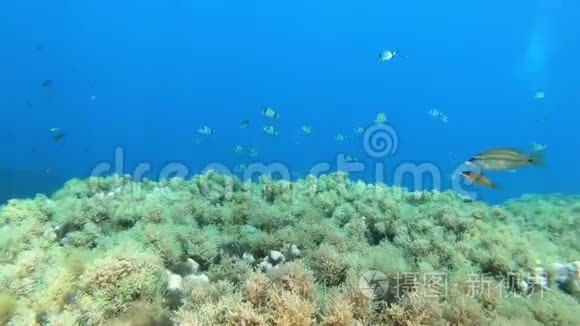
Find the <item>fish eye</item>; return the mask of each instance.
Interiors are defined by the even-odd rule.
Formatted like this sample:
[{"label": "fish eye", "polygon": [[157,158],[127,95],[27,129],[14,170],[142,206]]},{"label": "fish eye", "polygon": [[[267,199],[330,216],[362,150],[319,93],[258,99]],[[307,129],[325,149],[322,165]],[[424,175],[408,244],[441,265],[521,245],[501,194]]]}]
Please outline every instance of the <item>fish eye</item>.
[{"label": "fish eye", "polygon": [[469,159],[468,158],[468,162],[473,162],[477,160],[477,157],[473,157]]}]

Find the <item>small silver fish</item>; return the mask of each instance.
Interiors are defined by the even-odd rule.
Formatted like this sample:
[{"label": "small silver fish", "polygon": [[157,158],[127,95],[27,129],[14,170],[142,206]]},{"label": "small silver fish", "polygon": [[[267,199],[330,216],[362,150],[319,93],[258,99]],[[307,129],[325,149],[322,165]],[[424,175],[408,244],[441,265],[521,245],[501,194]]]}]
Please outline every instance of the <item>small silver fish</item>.
[{"label": "small silver fish", "polygon": [[379,62],[384,62],[392,60],[397,54],[397,53],[398,52],[394,51],[387,50],[380,53],[378,59]]},{"label": "small silver fish", "polygon": [[279,133],[274,126],[268,125],[263,128],[264,130],[267,134],[275,136],[279,134]]},{"label": "small silver fish", "polygon": [[535,152],[545,151],[548,146],[546,145],[534,142],[532,144],[532,151]]},{"label": "small silver fish", "polygon": [[266,117],[271,119],[278,118],[279,116],[279,115],[274,109],[270,107],[267,107],[263,109],[262,114]]},{"label": "small silver fish", "polygon": [[534,100],[541,100],[545,98],[545,93],[543,91],[539,91],[535,93],[533,97]]},{"label": "small silver fish", "polygon": [[311,135],[312,133],[312,126],[308,125],[304,125],[302,128],[303,132],[307,135]]},{"label": "small silver fish", "polygon": [[358,158],[357,157],[353,155],[347,154],[345,157],[345,161],[348,163],[358,162]]},{"label": "small silver fish", "polygon": [[215,131],[211,128],[206,125],[203,126],[197,130],[197,132],[203,135],[211,135],[215,133]]}]

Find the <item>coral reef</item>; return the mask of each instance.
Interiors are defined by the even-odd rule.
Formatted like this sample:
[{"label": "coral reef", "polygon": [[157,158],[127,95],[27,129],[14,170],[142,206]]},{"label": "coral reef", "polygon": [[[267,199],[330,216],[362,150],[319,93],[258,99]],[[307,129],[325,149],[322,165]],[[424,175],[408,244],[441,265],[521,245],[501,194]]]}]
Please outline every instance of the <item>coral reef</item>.
[{"label": "coral reef", "polygon": [[135,181],[123,176],[70,181],[51,197],[40,195],[33,199],[13,199],[0,209],[0,325],[430,325],[578,325],[580,290],[580,198],[572,196],[527,196],[494,207],[478,202],[469,202],[451,192],[409,192],[403,189],[351,181],[342,173],[290,182],[263,178],[256,182],[242,182],[234,178],[211,172],[187,180]]}]

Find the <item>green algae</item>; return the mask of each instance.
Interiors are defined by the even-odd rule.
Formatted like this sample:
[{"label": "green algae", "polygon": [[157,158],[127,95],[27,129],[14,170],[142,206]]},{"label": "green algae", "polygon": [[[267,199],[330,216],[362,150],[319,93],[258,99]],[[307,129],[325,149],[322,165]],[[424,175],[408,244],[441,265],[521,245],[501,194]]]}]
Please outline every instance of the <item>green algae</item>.
[{"label": "green algae", "polygon": [[[408,192],[402,189],[349,181],[344,173],[292,182],[266,179],[252,184],[211,172],[191,179],[135,182],[120,176],[71,181],[51,197],[39,196],[33,199],[12,200],[0,210],[0,287],[3,293],[2,310],[6,323],[35,325],[164,324],[193,325],[393,325],[574,324],[579,314],[577,278],[558,286],[551,263],[567,264],[579,260],[580,198],[571,196],[528,196],[495,207],[466,200],[451,192]],[[386,275],[390,288],[379,297],[361,291],[361,279],[368,271],[378,271]],[[549,285],[533,285],[529,278],[540,267],[549,274]],[[439,275],[446,284],[426,282],[428,276]],[[476,284],[492,284],[488,291],[473,291]]]},{"label": "green algae", "polygon": [[5,324],[11,319],[15,309],[16,305],[16,299],[11,295],[7,293],[0,293],[0,324]]}]

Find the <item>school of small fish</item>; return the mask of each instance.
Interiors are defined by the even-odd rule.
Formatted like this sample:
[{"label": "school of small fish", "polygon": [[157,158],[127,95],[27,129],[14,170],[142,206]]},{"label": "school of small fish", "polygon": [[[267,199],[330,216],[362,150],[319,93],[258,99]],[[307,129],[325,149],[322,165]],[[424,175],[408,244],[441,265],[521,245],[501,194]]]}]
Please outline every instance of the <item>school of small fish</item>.
[{"label": "school of small fish", "polygon": [[[260,111],[260,113],[266,123],[261,127],[263,132],[269,136],[279,136],[280,132],[277,126],[271,123],[280,118],[280,114],[272,107],[266,107]],[[258,150],[252,147],[248,148],[240,144],[236,144],[230,148],[233,153],[246,155],[251,158],[254,158],[258,156]],[[215,130],[208,125],[202,125],[197,131],[198,134],[208,137],[215,135]],[[313,135],[314,129],[311,124],[303,124],[300,128],[301,133],[306,137]],[[379,124],[383,124],[387,122],[387,115],[383,112],[379,112],[372,123]],[[344,133],[336,133],[333,138],[336,142],[346,142],[350,137]],[[344,157],[344,163],[350,163],[359,162],[359,158],[352,154],[346,154]],[[241,129],[250,129],[250,119],[242,119],[239,125]],[[353,127],[352,132],[356,135],[361,135],[365,132],[366,128],[362,127]],[[234,170],[235,172],[240,173],[247,167],[247,164],[238,164]]]},{"label": "school of small fish", "polygon": [[[514,172],[518,169],[528,166],[534,166],[539,167],[544,166],[544,155],[547,145],[532,143],[532,152],[528,153],[512,148],[495,148],[483,151],[466,160],[466,165],[478,170],[474,171],[468,170],[461,171],[460,175],[466,179],[469,183],[496,190],[500,187],[481,171],[498,172]],[[275,122],[280,119],[280,115],[274,107],[266,106],[260,111],[261,115],[266,121]],[[245,153],[250,157],[257,157],[259,151],[255,148],[247,148],[238,144],[231,147],[233,152],[239,154]],[[386,50],[379,53],[378,61],[382,63],[391,61],[400,55],[397,50]],[[448,123],[448,117],[446,113],[434,107],[426,113],[432,117],[444,123]],[[261,128],[265,134],[271,136],[279,136],[281,131],[272,123],[266,123]],[[65,133],[58,127],[49,128],[53,141],[58,143],[64,141]],[[203,125],[196,130],[198,134],[208,137],[215,134],[215,130],[207,125]],[[383,112],[378,112],[373,122],[377,124],[385,124],[388,116]],[[303,124],[300,129],[305,136],[312,136],[314,128],[309,124]],[[41,88],[51,89],[54,83],[52,79],[45,79],[40,84]],[[349,137],[343,133],[335,133],[334,140],[338,142],[345,142]],[[539,90],[534,93],[532,98],[539,101],[545,99],[545,93]],[[243,119],[238,126],[242,129],[249,129],[251,124],[249,119]],[[344,156],[345,162],[359,162],[358,158],[352,154],[348,154]],[[367,128],[359,126],[352,129],[355,135],[363,135]],[[246,168],[248,164],[239,164],[234,171],[241,172]],[[47,174],[52,172],[52,165],[47,165],[44,170]],[[28,108],[32,108],[32,103],[29,99],[24,102]],[[89,100],[94,102],[97,96],[91,95]]]}]

